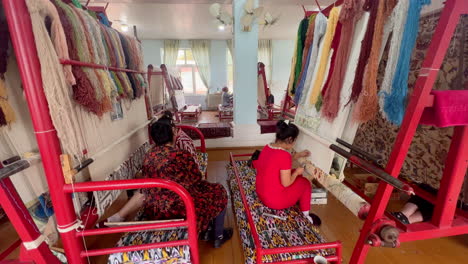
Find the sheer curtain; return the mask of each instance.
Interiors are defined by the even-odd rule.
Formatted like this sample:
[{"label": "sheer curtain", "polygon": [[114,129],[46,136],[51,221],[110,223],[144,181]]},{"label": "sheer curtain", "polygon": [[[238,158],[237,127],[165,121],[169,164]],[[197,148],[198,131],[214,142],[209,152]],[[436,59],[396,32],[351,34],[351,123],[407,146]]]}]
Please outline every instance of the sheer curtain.
[{"label": "sheer curtain", "polygon": [[264,62],[267,81],[269,83],[271,82],[272,70],[272,41],[270,40],[259,40],[258,45],[258,62]]},{"label": "sheer curtain", "polygon": [[196,66],[197,66],[200,77],[208,90],[210,89],[211,72],[210,67],[210,54],[211,40],[191,40],[190,42]]},{"label": "sheer curtain", "polygon": [[227,41],[226,39],[227,45],[227,46],[231,55],[232,61],[233,59],[233,41],[232,39],[228,39]]},{"label": "sheer curtain", "polygon": [[177,59],[178,55],[179,45],[179,40],[164,40],[164,65],[165,63],[168,68],[175,68]]}]

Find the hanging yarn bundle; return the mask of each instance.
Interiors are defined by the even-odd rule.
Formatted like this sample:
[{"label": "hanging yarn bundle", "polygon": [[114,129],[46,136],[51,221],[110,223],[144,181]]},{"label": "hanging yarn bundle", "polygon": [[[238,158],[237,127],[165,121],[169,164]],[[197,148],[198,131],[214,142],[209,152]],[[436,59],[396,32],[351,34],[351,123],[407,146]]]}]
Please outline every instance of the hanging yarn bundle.
[{"label": "hanging yarn bundle", "polygon": [[390,43],[390,47],[388,53],[388,58],[384,76],[382,83],[380,86],[379,101],[380,109],[383,117],[387,118],[386,114],[384,110],[384,99],[391,91],[393,78],[394,78],[397,68],[397,64],[399,57],[402,39],[407,18],[409,6],[409,1],[399,1],[393,12],[391,17],[385,26],[384,30],[386,35],[393,34]]},{"label": "hanging yarn bundle", "polygon": [[9,41],[9,34],[7,22],[3,20],[0,20],[0,79],[3,79],[5,74],[7,70],[8,57]]},{"label": "hanging yarn bundle", "polygon": [[312,84],[309,100],[310,105],[315,105],[318,99],[324,80],[326,71],[329,64],[328,63],[330,56],[331,46],[333,38],[335,34],[336,27],[338,23],[338,20],[340,11],[340,7],[334,7],[330,12],[327,29],[324,38],[323,42],[323,47],[318,66],[316,70],[316,78]]},{"label": "hanging yarn bundle", "polygon": [[[305,38],[302,37],[307,33],[307,28],[304,27],[308,26],[308,22],[308,20],[309,19],[305,18],[301,20],[301,21],[298,29],[294,52],[293,55],[291,65],[291,70],[288,85],[288,91],[290,95],[294,95],[295,91],[296,74],[297,65],[299,64],[298,59],[299,61],[298,55],[300,54],[302,55]],[[302,57],[300,58],[301,62],[300,66],[302,66]]]},{"label": "hanging yarn bundle", "polygon": [[[83,50],[87,45],[82,28],[79,24],[78,19],[73,11],[71,7],[59,0],[55,0],[51,3],[55,4],[58,13],[63,27],[66,38],[66,40],[69,50],[69,55],[72,60],[81,60],[85,61],[84,58],[87,54],[89,58],[89,52],[84,53]],[[73,86],[73,99],[79,104],[89,111],[99,116],[103,115],[102,105],[98,97],[97,91],[94,88],[92,80],[97,78],[94,72],[89,69],[76,66],[72,66],[72,71],[76,79],[76,85]]]},{"label": "hanging yarn bundle", "polygon": [[[26,0],[27,5],[31,18],[38,57],[41,65],[41,72],[44,91],[47,100],[53,123],[65,153],[69,153],[79,160],[83,159],[83,150],[86,149],[79,125],[78,119],[71,99],[70,91],[63,68],[59,62],[59,58],[67,56],[68,48],[66,48],[65,33],[56,8],[50,0]],[[46,17],[50,18],[51,26],[50,28],[51,36],[44,22]]]},{"label": "hanging yarn bundle", "polygon": [[420,14],[423,6],[430,4],[430,0],[410,0],[408,14],[401,44],[400,53],[398,60],[396,73],[392,83],[392,90],[390,94],[384,94],[384,110],[389,121],[400,126],[405,112],[405,102],[407,94],[410,65],[411,55],[416,43],[417,36],[419,25]]},{"label": "hanging yarn bundle", "polygon": [[[366,122],[375,118],[375,116],[378,110],[377,85],[377,79],[380,56],[382,48],[384,24],[387,19],[391,14],[396,4],[396,0],[388,0],[383,2],[379,6],[376,21],[374,28],[374,33],[371,51],[365,71],[362,85],[363,89],[354,110],[354,118],[360,122]],[[383,43],[384,46],[386,43]]]},{"label": "hanging yarn bundle", "polygon": [[359,57],[358,64],[353,84],[352,91],[348,104],[351,102],[355,103],[358,99],[361,93],[362,89],[362,84],[364,76],[365,67],[369,58],[371,49],[374,32],[374,26],[376,21],[378,8],[382,1],[380,0],[366,0],[366,2],[364,5],[364,10],[370,12],[370,16],[366,33],[362,42],[361,51]]},{"label": "hanging yarn bundle", "polygon": [[323,99],[322,116],[332,122],[337,117],[340,107],[340,97],[347,68],[352,46],[352,40],[357,22],[362,18],[363,10],[364,0],[345,0],[342,6],[339,19],[340,22],[343,26],[341,40],[338,48],[336,52],[336,60],[333,64],[331,73],[328,78],[327,82],[324,87]]},{"label": "hanging yarn bundle", "polygon": [[314,72],[315,72],[316,62],[318,60],[318,56],[323,37],[326,32],[327,26],[327,19],[324,14],[320,12],[316,16],[315,21],[315,25],[313,35],[313,39],[308,56],[306,63],[307,68],[304,72],[300,81],[298,88],[294,97],[296,104],[303,103],[305,97],[309,92]]},{"label": "hanging yarn bundle", "polygon": [[304,88],[304,85],[311,57],[311,54],[313,50],[313,44],[315,28],[315,21],[317,16],[316,14],[312,14],[309,18],[309,25],[304,45],[304,49],[302,61],[302,68],[301,72],[299,76],[299,83],[298,83],[295,91],[294,100],[297,106],[297,104],[298,104]]},{"label": "hanging yarn bundle", "polygon": [[16,117],[13,109],[9,103],[8,102],[8,97],[6,87],[4,80],[0,77],[0,127],[8,125],[12,123],[16,120]]},{"label": "hanging yarn bundle", "polygon": [[296,52],[296,63],[294,71],[294,80],[292,89],[292,93],[295,94],[295,92],[299,79],[301,71],[303,64],[303,58],[304,46],[307,34],[310,21],[306,18],[304,18],[301,22],[301,24],[299,28],[298,37],[297,47]]}]

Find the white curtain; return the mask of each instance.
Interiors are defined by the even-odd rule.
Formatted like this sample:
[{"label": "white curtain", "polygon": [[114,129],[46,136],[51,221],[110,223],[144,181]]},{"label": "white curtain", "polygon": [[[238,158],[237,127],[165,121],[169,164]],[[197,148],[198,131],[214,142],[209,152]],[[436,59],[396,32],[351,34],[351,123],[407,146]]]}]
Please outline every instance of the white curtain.
[{"label": "white curtain", "polygon": [[200,77],[209,91],[210,87],[211,74],[210,65],[210,54],[211,40],[190,40],[192,51],[194,58]]},{"label": "white curtain", "polygon": [[271,82],[272,70],[272,41],[270,40],[259,40],[258,45],[258,61],[264,63],[267,81],[269,83]]},{"label": "white curtain", "polygon": [[234,53],[233,46],[233,41],[232,39],[228,39],[227,41],[226,39],[228,50],[229,48],[229,52],[231,56],[232,62],[233,60],[233,51]]},{"label": "white curtain", "polygon": [[165,63],[168,68],[175,68],[177,59],[178,55],[179,45],[179,40],[164,40],[164,65]]}]

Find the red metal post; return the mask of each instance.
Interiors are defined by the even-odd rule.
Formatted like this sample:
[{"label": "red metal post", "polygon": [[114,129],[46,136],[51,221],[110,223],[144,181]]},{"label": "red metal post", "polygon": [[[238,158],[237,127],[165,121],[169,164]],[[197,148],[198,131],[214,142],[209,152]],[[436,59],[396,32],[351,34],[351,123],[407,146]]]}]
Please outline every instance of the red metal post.
[{"label": "red metal post", "polygon": [[[77,218],[75,214],[72,201],[71,196],[63,192],[64,178],[62,171],[60,157],[61,152],[59,140],[55,129],[52,123],[46,98],[44,94],[42,83],[41,70],[34,38],[30,16],[24,0],[3,0],[3,4],[8,23],[12,41],[22,79],[28,105],[41,157],[57,219],[58,226],[68,226],[73,224]],[[69,264],[83,264],[87,261],[80,254],[83,249],[83,242],[76,237],[76,230],[61,234],[63,245],[66,252]]]},{"label": "red metal post", "polygon": [[468,162],[468,126],[464,126],[462,127],[455,127],[449,151],[446,159],[444,173],[440,185],[440,189],[438,193],[432,220],[433,224],[439,227],[446,227],[451,226],[455,214],[458,197],[460,193],[467,170]]},{"label": "red metal post", "polygon": [[[22,201],[13,184],[9,178],[6,178],[0,181],[0,198],[1,204],[11,223],[17,232],[23,242],[32,242],[39,238],[41,234],[33,220],[29,212]],[[45,242],[42,242],[38,247],[27,251],[28,256],[34,259],[36,263],[40,264],[55,263],[60,263],[57,258],[53,255]],[[8,255],[20,245],[18,243],[14,243],[6,252],[2,253],[2,257],[0,260]]]},{"label": "red metal post", "polygon": [[[99,249],[86,252],[82,250],[80,253],[82,257],[101,255],[129,251],[148,249],[152,247],[168,247],[180,245],[189,245],[193,264],[199,264],[198,239],[196,215],[193,200],[189,193],[180,185],[172,181],[159,179],[137,179],[135,180],[127,180],[105,181],[75,183],[74,185],[63,185],[63,193],[86,192],[116,190],[154,188],[163,188],[171,190],[180,196],[185,206],[187,214],[186,215],[187,220],[184,222],[188,228],[188,240],[184,240],[169,242],[164,242],[153,244],[115,248]],[[161,228],[180,225],[180,221],[175,223],[164,223],[145,225],[136,227],[132,226],[113,228],[109,230],[99,231],[86,231],[79,233],[75,233],[77,237],[93,234],[97,235],[106,233],[107,234],[133,231],[145,229],[149,227],[154,227]]]},{"label": "red metal post", "polygon": [[[443,11],[418,77],[401,127],[395,142],[386,168],[386,172],[394,177],[398,177],[400,171],[424,109],[427,105],[428,98],[436,79],[443,60],[458,22],[461,14],[468,11],[468,2],[461,0],[447,0]],[[366,257],[370,246],[366,242],[370,231],[374,222],[378,219],[382,217],[387,205],[393,189],[393,187],[385,183],[380,183],[375,197],[374,198],[369,215],[365,222],[353,252],[350,262],[352,264],[360,264],[364,263]]]}]

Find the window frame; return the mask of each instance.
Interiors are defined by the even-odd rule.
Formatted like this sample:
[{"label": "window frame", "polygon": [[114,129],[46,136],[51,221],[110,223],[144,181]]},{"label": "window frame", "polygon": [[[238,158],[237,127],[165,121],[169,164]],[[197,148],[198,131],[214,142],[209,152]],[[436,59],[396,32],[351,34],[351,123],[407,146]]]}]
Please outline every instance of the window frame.
[{"label": "window frame", "polygon": [[[192,78],[192,90],[189,94],[189,92],[187,92],[188,95],[197,96],[205,96],[202,94],[198,94],[197,91],[197,82],[196,73],[198,73],[198,69],[195,62],[192,64],[187,63],[187,52],[188,50],[192,51],[191,50],[190,48],[179,48],[179,51],[177,52],[183,51],[184,53],[184,64],[177,64],[178,59],[176,62],[176,66],[179,70],[182,68],[191,68]],[[184,94],[186,92],[185,88],[184,90]],[[208,88],[205,87],[206,91]]]}]

